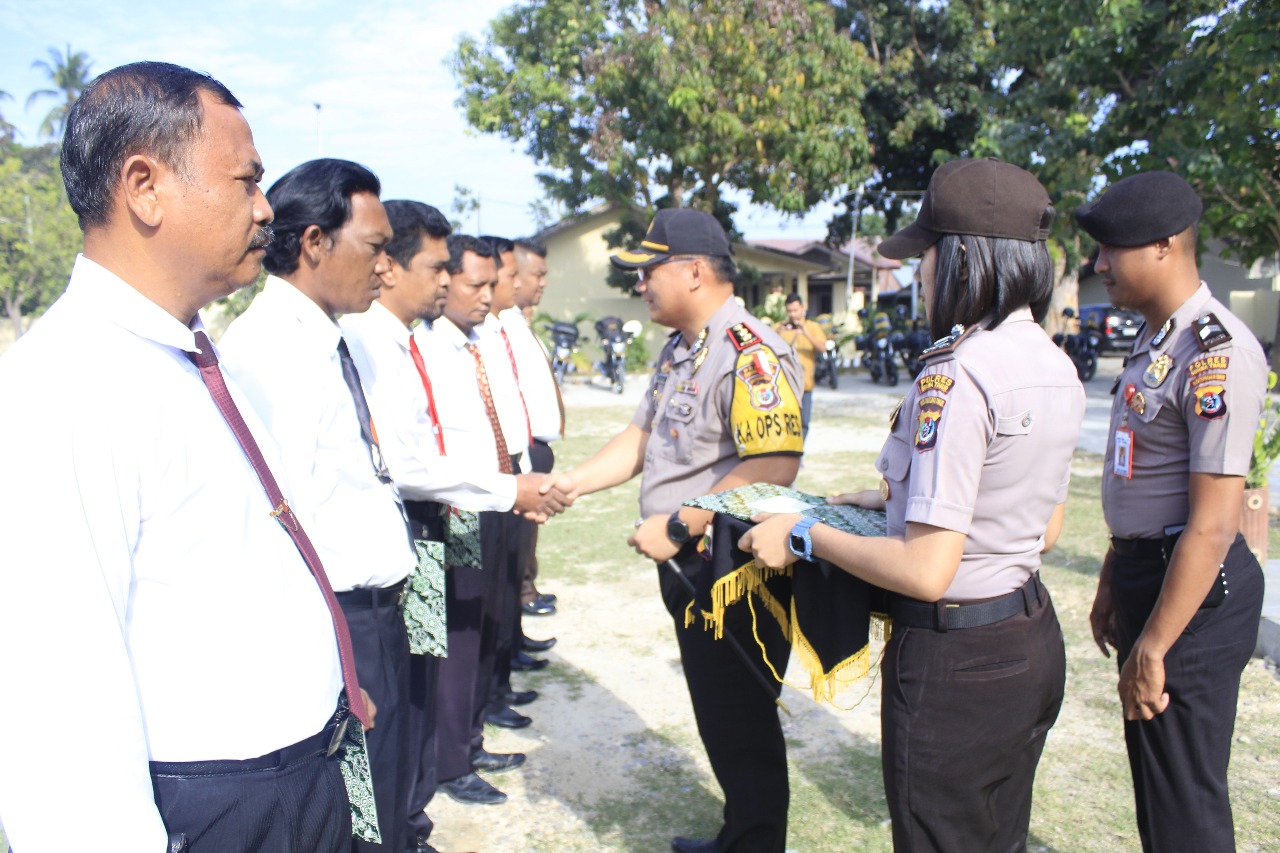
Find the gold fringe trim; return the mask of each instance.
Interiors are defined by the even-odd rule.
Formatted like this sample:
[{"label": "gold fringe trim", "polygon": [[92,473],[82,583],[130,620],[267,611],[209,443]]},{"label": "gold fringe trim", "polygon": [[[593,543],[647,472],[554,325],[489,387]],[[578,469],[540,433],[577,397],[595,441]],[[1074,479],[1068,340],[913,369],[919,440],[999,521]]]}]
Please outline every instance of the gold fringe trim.
[{"label": "gold fringe trim", "polygon": [[792,616],[794,627],[791,633],[792,646],[800,664],[810,678],[809,689],[815,701],[835,705],[835,697],[858,681],[866,677],[872,666],[870,643],[846,659],[837,663],[828,671],[824,671],[819,656],[795,619],[795,609],[793,603]]},{"label": "gold fringe trim", "polygon": [[[764,588],[764,584],[772,578],[780,576],[791,577],[791,567],[786,567],[779,569],[761,568],[753,561],[749,561],[715,582],[711,591],[712,611],[709,615],[715,627],[716,639],[723,639],[723,619],[725,610],[751,592],[760,593]],[[778,619],[780,625],[786,625],[786,619],[775,599],[774,606],[769,609]]]}]

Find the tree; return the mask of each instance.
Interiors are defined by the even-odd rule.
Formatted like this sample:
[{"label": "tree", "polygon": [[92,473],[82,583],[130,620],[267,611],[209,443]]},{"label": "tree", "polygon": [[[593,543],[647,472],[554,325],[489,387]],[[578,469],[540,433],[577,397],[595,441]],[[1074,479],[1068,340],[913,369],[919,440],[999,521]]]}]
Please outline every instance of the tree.
[{"label": "tree", "polygon": [[[838,27],[849,29],[849,37],[861,44],[874,66],[861,107],[872,152],[872,171],[861,196],[851,192],[841,200],[846,209],[829,223],[829,241],[836,245],[850,238],[854,208],[860,204],[883,215],[883,228],[890,233],[898,228],[905,211],[914,206],[937,165],[969,153],[983,123],[988,94],[994,89],[995,70],[991,57],[993,42],[989,5],[985,0],[952,0],[942,3],[919,0],[838,0],[832,3]],[[859,224],[860,233],[867,233],[865,220]]]},{"label": "tree", "polygon": [[52,97],[60,100],[44,118],[38,130],[39,135],[60,140],[63,134],[66,119],[71,107],[91,80],[90,70],[93,62],[86,53],[79,51],[73,52],[68,44],[63,55],[54,48],[48,49],[49,61],[37,60],[32,64],[32,68],[42,70],[54,88],[35,90],[28,98],[26,104],[27,108],[41,98]]},{"label": "tree", "polygon": [[[4,118],[3,113],[0,113],[0,142],[5,142],[12,141],[16,133],[15,127]],[[0,89],[0,102],[11,101],[13,97],[7,92]]]},{"label": "tree", "polygon": [[65,198],[55,145],[30,148],[4,143],[0,145],[0,299],[18,337],[26,331],[26,319],[38,316],[63,292],[79,245],[80,231],[74,214]]},{"label": "tree", "polygon": [[861,47],[837,33],[828,5],[800,0],[743,0],[648,2],[637,0],[534,0],[507,10],[490,24],[484,42],[465,37],[449,61],[463,92],[458,102],[474,128],[525,142],[528,154],[551,169],[539,176],[547,194],[572,214],[594,201],[611,202],[632,213],[616,239],[633,241],[654,209],[690,205],[716,214],[731,231],[734,207],[722,197],[727,188],[744,191],[753,203],[799,214],[861,176],[869,153],[859,108],[870,66]]}]

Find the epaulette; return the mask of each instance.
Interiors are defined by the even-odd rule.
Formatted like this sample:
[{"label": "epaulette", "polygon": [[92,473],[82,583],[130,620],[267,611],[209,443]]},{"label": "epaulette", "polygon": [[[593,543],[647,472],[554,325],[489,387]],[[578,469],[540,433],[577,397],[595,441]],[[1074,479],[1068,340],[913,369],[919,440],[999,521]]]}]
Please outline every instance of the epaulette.
[{"label": "epaulette", "polygon": [[1205,352],[1231,341],[1232,337],[1222,324],[1213,313],[1208,313],[1196,319],[1193,323],[1196,341],[1201,351]]},{"label": "epaulette", "polygon": [[951,330],[950,334],[934,342],[922,352],[920,358],[927,363],[937,361],[946,356],[950,356],[961,342],[980,327],[976,324],[967,328],[957,323]]},{"label": "epaulette", "polygon": [[763,341],[753,330],[744,323],[737,323],[727,329],[727,336],[740,353],[752,347],[762,345]]}]

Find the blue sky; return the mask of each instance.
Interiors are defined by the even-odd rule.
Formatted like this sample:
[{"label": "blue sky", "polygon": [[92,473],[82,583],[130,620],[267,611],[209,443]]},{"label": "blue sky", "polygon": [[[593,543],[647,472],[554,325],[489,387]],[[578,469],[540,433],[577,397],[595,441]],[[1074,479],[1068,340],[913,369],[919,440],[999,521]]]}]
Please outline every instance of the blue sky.
[{"label": "blue sky", "polygon": [[[96,0],[0,0],[0,88],[14,97],[0,106],[6,119],[18,127],[23,143],[35,143],[37,127],[53,101],[42,100],[25,109],[27,94],[48,84],[31,63],[68,44],[91,55],[95,74],[142,58],[169,61],[208,72],[226,84],[242,102],[266,168],[264,188],[294,165],[322,154],[355,160],[373,169],[383,181],[384,198],[412,198],[434,204],[449,214],[457,184],[481,196],[480,226],[484,232],[519,236],[534,229],[527,205],[540,196],[536,164],[523,153],[523,145],[470,131],[454,102],[458,91],[443,61],[463,32],[477,35],[510,0],[381,0],[353,3],[313,0],[187,2],[183,0]],[[801,220],[743,207],[737,226],[749,237],[822,237],[830,207]],[[476,230],[473,215],[463,222],[465,230]],[[316,103],[321,103],[318,135]]]}]

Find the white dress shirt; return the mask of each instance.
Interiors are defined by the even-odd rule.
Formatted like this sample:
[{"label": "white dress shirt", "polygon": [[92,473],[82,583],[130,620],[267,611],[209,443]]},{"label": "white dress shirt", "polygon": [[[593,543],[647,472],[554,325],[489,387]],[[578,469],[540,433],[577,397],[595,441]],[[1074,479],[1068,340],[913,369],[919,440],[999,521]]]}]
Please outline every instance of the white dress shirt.
[{"label": "white dress shirt", "polygon": [[[355,360],[379,434],[384,459],[402,497],[410,500],[435,501],[473,512],[510,510],[514,504],[516,492],[515,478],[479,464],[446,434],[445,455],[441,457],[424,387],[409,349],[412,333],[398,318],[376,300],[367,313],[342,317],[339,323]],[[419,345],[439,409],[443,386],[448,384],[420,341]]]},{"label": "white dress shirt", "polygon": [[[0,361],[0,396],[9,408],[0,419],[0,543],[0,730],[9,733],[0,765],[0,820],[15,851],[63,851],[86,841],[101,851],[162,851],[168,837],[155,806],[147,761],[251,759],[319,733],[334,712],[342,681],[333,625],[321,592],[290,538],[273,518],[263,486],[186,353],[197,351],[193,331],[107,270],[79,256],[66,293]],[[233,383],[228,386],[286,495],[291,493],[275,449]],[[81,795],[69,805],[68,772]]]},{"label": "white dress shirt", "polygon": [[519,372],[518,379],[527,409],[533,437],[538,440],[549,443],[562,438],[563,417],[559,394],[547,355],[542,343],[530,327],[519,307],[512,307],[498,314],[502,327],[507,331]]},{"label": "white dress shirt", "polygon": [[496,408],[510,454],[521,456],[524,463],[524,470],[528,470],[527,453],[530,443],[530,425],[520,387],[517,383],[513,349],[508,349],[502,325],[498,318],[491,314],[486,317],[485,322],[476,328],[481,353],[489,380]]},{"label": "white dress shirt", "polygon": [[[443,315],[431,325],[421,324],[413,331],[428,368],[434,387],[437,410],[444,428],[447,454],[470,460],[479,469],[498,471],[497,445],[478,384],[475,358],[465,347],[469,342],[479,347],[492,388],[493,374],[488,365],[493,356],[486,357],[486,350],[495,343],[489,335],[481,335],[479,326],[466,335]],[[495,408],[501,423],[502,415],[494,393]],[[508,452],[514,452],[508,443]]]},{"label": "white dress shirt", "polygon": [[316,303],[284,279],[269,275],[264,288],[244,313],[231,323],[218,345],[225,371],[233,377],[277,442],[294,491],[289,500],[317,549],[335,592],[364,587],[386,587],[405,579],[416,563],[392,485],[378,480],[370,450],[361,435],[360,422],[350,389],[344,380],[338,349],[342,330]]}]

